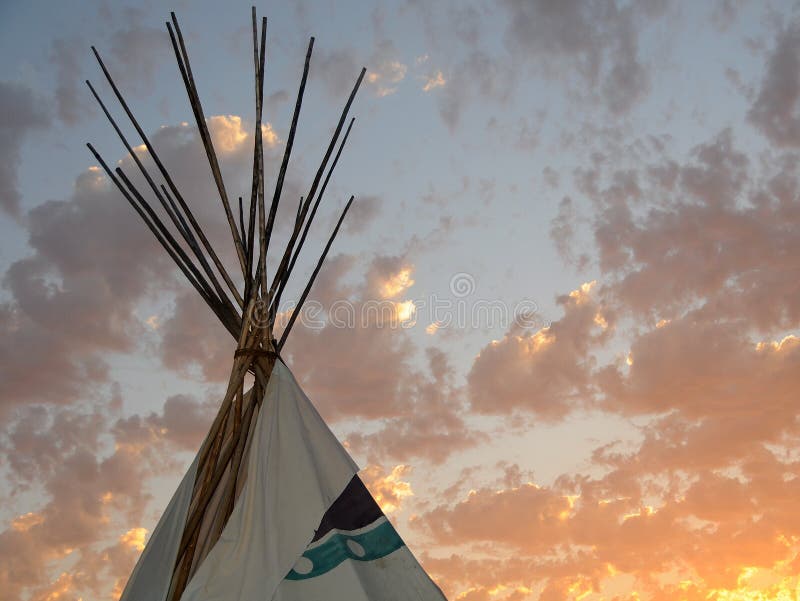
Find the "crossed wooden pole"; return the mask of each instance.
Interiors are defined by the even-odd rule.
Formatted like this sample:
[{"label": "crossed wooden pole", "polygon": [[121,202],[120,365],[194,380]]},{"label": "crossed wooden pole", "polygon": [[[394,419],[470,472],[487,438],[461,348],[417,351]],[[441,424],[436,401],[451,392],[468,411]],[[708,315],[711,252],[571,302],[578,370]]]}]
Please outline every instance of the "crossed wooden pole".
[{"label": "crossed wooden pole", "polygon": [[[350,196],[278,341],[273,334],[282,296],[355,120],[345,127],[350,109],[367,69],[361,69],[307,193],[300,199],[293,228],[272,279],[268,278],[266,261],[297,128],[315,39],[310,38],[291,122],[269,209],[265,202],[264,155],[262,126],[267,20],[264,16],[259,24],[255,7],[251,8],[255,89],[255,121],[253,162],[249,204],[238,198],[238,211],[234,214],[198,93],[183,35],[174,12],[166,26],[234,245],[243,283],[240,291],[136,118],[95,47],[91,47],[109,86],[151,158],[162,181],[157,184],[92,84],[85,82],[148,186],[142,193],[119,165],[113,171],[92,144],[86,144],[111,180],[204,301],[237,342],[229,382],[217,414],[198,454],[194,489],[173,572],[168,601],[178,601],[193,573],[219,538],[247,476],[242,463],[255,422],[273,368],[355,197]],[[253,374],[253,385],[245,392],[245,375]]]}]

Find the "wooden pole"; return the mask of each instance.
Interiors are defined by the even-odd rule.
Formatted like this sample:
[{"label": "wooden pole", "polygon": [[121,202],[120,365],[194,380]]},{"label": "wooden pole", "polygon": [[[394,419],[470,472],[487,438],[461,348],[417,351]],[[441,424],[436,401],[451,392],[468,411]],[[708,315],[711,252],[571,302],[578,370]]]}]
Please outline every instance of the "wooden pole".
[{"label": "wooden pole", "polygon": [[[183,553],[179,553],[173,573],[174,586],[172,592],[171,601],[178,601],[185,588],[193,561],[200,529],[196,528],[193,533]],[[228,414],[226,414],[220,431],[215,438],[207,465],[202,473],[198,472],[195,480],[201,482],[199,489],[200,494],[195,496],[192,500],[204,498],[207,494],[213,494],[213,488],[210,488],[223,440]],[[205,508],[200,513],[200,521],[205,513]]]},{"label": "wooden pole", "polygon": [[170,206],[162,195],[136,153],[133,149],[100,97],[90,82],[86,80],[87,85],[129,154],[132,158],[164,209],[177,229],[199,261],[205,272],[215,289],[217,295],[223,304],[228,304],[235,313],[232,305],[206,260],[205,256],[196,243],[187,228],[183,229],[177,218],[179,212],[172,202],[175,214],[171,211]]},{"label": "wooden pole", "polygon": [[[288,267],[281,276],[280,286],[275,296],[271,309],[272,319],[274,320],[283,292],[308,234],[309,230],[317,211],[323,197],[329,181],[336,166],[345,144],[352,128],[355,118],[352,118],[340,145],[314,204],[310,215],[306,221],[304,229]],[[301,217],[302,199],[298,211],[295,227],[298,227],[297,223]]]},{"label": "wooden pole", "polygon": [[[256,132],[253,171],[253,194],[255,198],[258,210],[259,232],[259,258],[258,263],[260,275],[253,283],[251,293],[255,293],[259,288],[266,289],[266,244],[265,235],[266,212],[264,194],[264,163],[262,122],[266,42],[267,22],[266,16],[262,19],[260,46],[257,54],[256,37],[257,32],[255,7],[253,7],[254,57],[254,64],[256,79]],[[249,257],[249,266],[251,270],[254,257],[254,250]]]},{"label": "wooden pole", "polygon": [[171,191],[181,207],[206,251],[240,307],[244,306],[242,298],[199,224],[180,193],[153,146],[131,111],[102,60],[96,48],[92,46],[91,48],[108,82],[129,119],[144,143]]},{"label": "wooden pole", "polygon": [[120,167],[116,167],[115,171],[117,175],[122,181],[132,195],[147,214],[153,224],[183,262],[206,291],[209,296],[213,296],[213,291],[208,283],[188,256],[172,235],[166,228],[147,201],[141,195]]},{"label": "wooden pole", "polygon": [[318,274],[330,248],[350,207],[355,197],[351,196],[344,209],[340,217],[334,230],[331,235],[315,268],[294,310],[286,327],[283,332],[276,349],[279,354],[299,314],[313,284]]},{"label": "wooden pole", "polygon": [[107,175],[134,209],[151,232],[180,270],[223,324],[234,337],[237,335],[222,311],[217,299],[209,294],[188,268],[155,226],[149,219],[144,211],[137,203],[114,174],[90,142],[87,146],[105,171]]},{"label": "wooden pole", "polygon": [[[249,432],[254,413],[253,411],[246,422],[243,420],[240,428],[235,435],[239,441],[234,451],[230,464],[230,474],[220,499],[220,512],[216,519],[209,535],[210,546],[215,544],[229,518],[234,506],[238,476],[240,471]],[[267,373],[266,380],[262,381],[263,376],[259,379],[253,389],[254,393],[252,398],[253,406],[260,404],[266,391],[266,383],[274,366],[275,358],[271,357],[265,360],[266,366],[257,361],[260,374]]]},{"label": "wooden pole", "polygon": [[[244,427],[237,437],[231,439],[221,452],[217,465],[211,480],[209,489],[202,495],[198,499],[195,512],[188,518],[179,547],[178,555],[181,556],[186,550],[195,531],[200,525],[205,510],[215,491],[236,448],[244,436]],[[243,423],[247,423],[252,416],[252,413],[257,403],[256,399],[252,398],[248,404],[243,417]]]},{"label": "wooden pole", "polygon": [[[296,131],[310,65],[314,42],[314,37],[310,37],[302,75],[289,132],[286,143],[284,154],[278,175],[266,227],[265,236],[260,255],[260,263],[264,262],[267,253],[286,173]],[[266,281],[265,270],[262,268],[262,295],[266,293]],[[270,289],[270,298],[274,290]],[[273,288],[277,280],[273,280]]]},{"label": "wooden pole", "polygon": [[[167,184],[157,185],[91,84],[87,84],[175,228],[170,228],[138,190],[120,167],[112,171],[91,145],[87,145],[110,178],[188,280],[238,342],[227,387],[218,412],[199,451],[195,484],[175,563],[168,599],[179,601],[193,570],[219,537],[233,509],[252,422],[261,405],[277,356],[297,319],[355,197],[348,200],[278,343],[272,336],[274,314],[292,273],[354,123],[351,119],[331,164],[331,158],[366,70],[362,69],[352,90],[307,195],[300,198],[291,234],[269,288],[267,278],[267,256],[294,142],[310,68],[314,39],[310,38],[289,131],[269,208],[265,207],[263,117],[267,19],[262,17],[260,37],[255,7],[252,12],[256,115],[253,155],[253,168],[249,208],[240,195],[237,218],[232,209],[192,71],[185,42],[174,12],[166,26],[231,234],[245,284],[241,295],[165,167],[119,91],[96,49],[92,48],[103,73]],[[265,324],[256,321],[253,312],[259,297],[266,302]],[[253,372],[256,382],[249,393],[243,392],[246,373]],[[219,507],[210,516],[208,507],[212,499],[220,499]]]},{"label": "wooden pole", "polygon": [[[241,359],[235,356],[231,371],[228,387],[222,401],[216,417],[209,430],[209,434],[204,441],[198,454],[199,456],[198,462],[201,464],[205,461],[205,456],[214,437],[219,429],[223,417],[230,409],[230,393],[233,381],[239,382],[244,378],[239,378],[239,371],[241,368]],[[244,313],[241,327],[237,339],[237,349],[249,348],[256,332],[252,325],[251,317],[255,301],[251,299]]]},{"label": "wooden pole", "polygon": [[[337,140],[345,121],[351,105],[360,86],[367,69],[362,69],[353,89],[343,110],[338,123],[320,166],[317,171],[304,205],[300,222],[304,221],[306,215],[315,193],[334,148]],[[286,246],[283,256],[275,276],[270,287],[269,298],[271,300],[281,280],[293,252],[294,246],[301,229],[298,225],[294,230],[290,239]]]},{"label": "wooden pole", "polygon": [[[198,92],[194,81],[188,56],[181,31],[174,12],[172,12],[171,17],[175,30],[174,34],[168,22],[167,27],[179,67],[196,120],[201,137],[224,210],[230,228],[243,276],[247,278],[245,256],[241,238],[236,227],[218,161],[204,115]],[[177,33],[177,44],[175,37]]]},{"label": "wooden pole", "polygon": [[246,253],[248,249],[247,240],[247,236],[245,228],[244,216],[243,205],[243,199],[240,195],[238,199],[239,219],[239,227],[240,235],[242,239],[245,251]]}]

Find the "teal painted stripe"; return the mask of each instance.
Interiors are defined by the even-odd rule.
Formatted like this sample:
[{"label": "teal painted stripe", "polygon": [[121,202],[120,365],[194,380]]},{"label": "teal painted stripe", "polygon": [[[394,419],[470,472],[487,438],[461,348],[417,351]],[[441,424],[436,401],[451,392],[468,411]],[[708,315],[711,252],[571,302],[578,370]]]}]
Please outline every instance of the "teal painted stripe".
[{"label": "teal painted stripe", "polygon": [[295,568],[309,567],[301,573],[293,568],[285,578],[289,580],[301,580],[316,577],[331,570],[347,559],[351,559],[359,561],[370,561],[383,557],[404,546],[402,539],[387,520],[366,532],[357,533],[348,533],[336,532],[325,542],[304,552]]}]

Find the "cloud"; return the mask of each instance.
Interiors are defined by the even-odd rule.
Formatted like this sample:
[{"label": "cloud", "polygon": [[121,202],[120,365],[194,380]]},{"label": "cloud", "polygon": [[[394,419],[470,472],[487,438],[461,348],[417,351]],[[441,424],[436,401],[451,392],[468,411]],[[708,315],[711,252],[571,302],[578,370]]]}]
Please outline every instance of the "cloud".
[{"label": "cloud", "polygon": [[652,3],[648,5],[622,6],[612,0],[551,2],[506,0],[499,5],[505,18],[504,46],[500,52],[480,40],[481,11],[473,7],[451,9],[440,14],[430,9],[419,9],[434,44],[441,43],[441,30],[454,32],[447,39],[449,48],[457,47],[461,51],[453,54],[465,56],[447,67],[447,85],[439,96],[441,117],[452,131],[458,126],[464,108],[477,98],[504,104],[513,96],[521,73],[542,76],[557,81],[574,97],[596,105],[600,102],[612,116],[624,115],[640,103],[650,91],[650,75],[639,50],[639,33],[645,24],[664,15],[663,3]]},{"label": "cloud", "polygon": [[0,155],[0,208],[13,217],[19,217],[21,197],[17,185],[17,169],[19,165],[22,145],[31,132],[49,125],[49,118],[41,101],[27,88],[19,84],[0,81],[0,115],[0,147],[3,151]]},{"label": "cloud", "polygon": [[775,145],[781,147],[800,147],[800,23],[794,22],[778,32],[775,46],[767,61],[766,72],[756,99],[748,114],[749,120]]},{"label": "cloud", "polygon": [[659,16],[659,12],[632,7],[619,7],[616,2],[600,1],[587,3],[571,1],[554,4],[546,2],[529,2],[510,0],[504,3],[509,15],[509,25],[505,36],[512,54],[524,61],[544,61],[544,68],[553,72],[565,64],[578,71],[590,91],[598,88],[608,110],[615,114],[627,112],[645,96],[649,88],[649,76],[638,56],[638,30],[640,21]]},{"label": "cloud", "polygon": [[[777,597],[798,586],[794,563],[799,524],[786,502],[800,481],[795,447],[800,439],[800,425],[794,412],[800,346],[796,330],[800,321],[790,274],[795,272],[798,170],[791,153],[775,153],[768,163],[752,163],[727,129],[698,146],[681,162],[667,158],[661,150],[654,162],[630,170],[597,155],[591,167],[575,172],[575,184],[595,212],[590,226],[599,255],[599,279],[557,299],[564,314],[548,328],[531,331],[516,327],[482,349],[467,376],[467,390],[473,412],[518,416],[531,413],[540,420],[556,420],[582,408],[633,418],[637,435],[598,444],[586,467],[555,477],[550,484],[498,479],[498,484],[483,483],[461,496],[460,480],[410,522],[430,542],[424,562],[452,597],[486,598],[529,589],[528,598],[559,599],[593,593],[611,598],[617,582],[651,599]],[[567,205],[554,225],[555,236],[571,235],[574,220]]]},{"label": "cloud", "polygon": [[414,496],[411,484],[403,480],[413,470],[410,466],[401,464],[395,466],[387,473],[383,466],[371,465],[360,472],[360,476],[384,513],[391,514],[399,510],[404,499]]},{"label": "cloud", "polygon": [[400,61],[397,56],[398,53],[393,43],[389,40],[383,40],[377,44],[367,64],[367,73],[365,79],[367,84],[373,86],[374,92],[378,97],[388,96],[396,92],[399,84],[405,78],[407,71],[407,65]]},{"label": "cloud", "polygon": [[[464,554],[435,562],[453,590],[476,594],[502,586],[540,587],[542,598],[561,598],[568,594],[598,592],[619,573],[633,579],[630,586],[657,599],[674,598],[686,585],[698,599],[762,590],[758,577],[777,583],[768,588],[776,595],[797,585],[791,566],[797,521],[783,509],[784,491],[796,486],[798,464],[791,451],[800,437],[792,400],[800,384],[796,377],[799,343],[792,333],[800,322],[785,275],[796,270],[793,230],[798,213],[796,163],[781,153],[765,168],[752,165],[727,130],[695,148],[686,164],[666,160],[628,172],[599,160],[596,173],[576,173],[578,186],[595,207],[594,235],[600,258],[601,283],[561,298],[565,316],[554,324],[573,348],[549,364],[546,353],[560,340],[546,329],[531,333],[513,331],[481,351],[467,380],[474,409],[481,411],[491,396],[497,412],[532,411],[544,418],[587,406],[622,415],[648,417],[639,430],[642,442],[613,441],[594,450],[591,470],[557,477],[551,486],[482,488],[456,503],[444,503],[419,517],[415,524],[447,549],[460,548]],[[464,557],[482,553],[520,558],[514,569],[496,570],[483,560],[479,576],[472,576]],[[543,515],[531,496],[553,501],[573,499],[563,511]],[[549,389],[554,376],[582,364],[584,369],[565,378],[568,387]],[[628,347],[598,367],[599,348],[616,351],[621,343]],[[609,336],[623,320],[636,325],[620,339]],[[525,526],[532,523],[540,525],[526,541]],[[476,514],[493,516],[486,528]],[[534,404],[543,388],[542,405]]]},{"label": "cloud", "polygon": [[[5,416],[10,409],[17,405],[32,402],[69,403],[92,393],[94,385],[107,381],[107,365],[102,359],[91,354],[85,355],[75,352],[70,342],[62,337],[52,335],[47,329],[19,314],[14,307],[7,304],[0,308],[0,372],[0,412]],[[42,386],[41,373],[48,373],[47,386]],[[31,367],[30,357],[38,357],[35,369]]]},{"label": "cloud", "polygon": [[283,142],[279,137],[275,131],[271,123],[267,122],[267,123],[262,125],[262,139],[265,146],[270,148],[274,148],[282,144]]},{"label": "cloud", "polygon": [[56,86],[53,92],[56,113],[60,121],[69,126],[75,125],[91,114],[94,102],[82,83],[88,76],[94,77],[99,70],[89,49],[90,44],[96,45],[117,84],[125,94],[143,94],[151,88],[156,70],[165,60],[170,61],[174,76],[178,76],[177,67],[173,62],[174,57],[166,28],[153,28],[143,24],[145,12],[135,8],[123,8],[125,26],[111,31],[106,42],[100,39],[86,40],[74,37],[56,38],[51,45],[49,57],[55,71]]},{"label": "cloud", "polygon": [[[741,151],[737,149],[730,132],[726,130],[708,142],[695,148],[688,164],[658,165],[658,171],[673,173],[666,181],[660,178],[645,193],[641,187],[632,193],[621,193],[618,185],[589,193],[599,203],[593,228],[600,255],[600,266],[614,282],[609,289],[628,310],[639,316],[657,320],[682,314],[698,305],[704,306],[706,314],[729,319],[746,319],[749,327],[772,333],[795,326],[800,316],[800,310],[791,291],[793,285],[785,275],[796,268],[794,249],[800,248],[800,242],[790,225],[798,220],[795,192],[798,188],[797,164],[788,156],[777,157],[763,170],[756,170]],[[636,215],[632,204],[646,195],[663,197],[660,206]]]},{"label": "cloud", "polygon": [[570,510],[566,498],[531,483],[527,483],[517,488],[499,491],[486,488],[471,492],[467,498],[457,503],[452,507],[438,506],[412,522],[416,528],[423,528],[434,536],[441,544],[462,544],[466,542],[489,541],[501,541],[532,553],[547,552],[561,542],[566,525],[559,517],[562,512]]},{"label": "cloud", "polygon": [[564,311],[564,317],[535,332],[527,332],[516,326],[512,327],[501,340],[493,341],[482,349],[474,361],[467,378],[468,388],[472,411],[484,414],[504,414],[519,411],[531,412],[539,418],[552,421],[560,419],[573,410],[586,405],[591,396],[591,377],[593,362],[590,350],[608,336],[613,324],[613,314],[608,313],[593,297],[593,282],[557,299]]},{"label": "cloud", "polygon": [[[422,565],[434,578],[449,599],[467,598],[471,595],[475,598],[498,598],[497,594],[510,593],[507,601],[517,601],[524,597],[524,591],[529,590],[525,584],[517,586],[511,583],[522,581],[530,583],[534,580],[534,576],[537,566],[536,562],[513,555],[499,559],[485,554],[475,558],[472,554],[458,553],[451,553],[445,557],[433,557],[424,553],[420,558]],[[518,589],[521,594],[514,594]],[[503,594],[500,599],[507,598]]]},{"label": "cloud", "polygon": [[402,312],[414,306],[404,299],[404,293],[413,283],[413,268],[403,256],[376,256],[363,269],[364,276],[359,283],[351,284],[348,275],[358,264],[353,257],[339,255],[327,264],[311,293],[313,313],[307,313],[298,321],[282,354],[322,414],[330,421],[352,418],[373,422],[374,433],[353,432],[347,436],[350,447],[377,465],[386,461],[403,462],[419,456],[440,463],[452,453],[475,445],[482,437],[471,430],[460,415],[464,409],[462,394],[454,385],[452,368],[441,351],[432,348],[427,351],[427,371],[414,369],[409,360],[415,350],[404,324]]},{"label": "cloud", "polygon": [[[648,428],[645,441],[632,460],[657,469],[709,470],[726,468],[757,452],[766,444],[778,444],[797,435],[789,399],[798,385],[793,376],[796,353],[795,339],[785,334],[798,326],[800,316],[786,276],[796,269],[794,227],[797,216],[797,172],[795,162],[781,154],[766,168],[757,169],[737,147],[730,131],[726,130],[692,150],[691,158],[683,164],[667,159],[633,173],[615,170],[581,179],[579,184],[596,208],[594,232],[604,279],[596,293],[603,304],[612,308],[617,321],[627,317],[637,323],[637,331],[626,336],[628,364],[620,357],[592,372],[591,381],[600,388],[604,409],[626,415],[660,415]],[[644,211],[636,206],[649,199],[656,201]]]},{"label": "cloud", "polygon": [[152,412],[145,416],[133,415],[127,418],[121,418],[114,424],[112,431],[118,443],[127,445],[133,449],[142,449],[162,441],[182,450],[193,452],[199,448],[218,409],[218,399],[207,402],[200,402],[190,395],[174,395],[167,398],[160,413]]},{"label": "cloud", "polygon": [[441,70],[439,70],[432,75],[427,77],[423,86],[422,89],[425,92],[430,92],[430,91],[440,87],[444,87],[447,83]]},{"label": "cloud", "polygon": [[[134,300],[147,290],[149,276],[154,281],[160,281],[155,272],[159,262],[149,251],[151,247],[144,232],[136,231],[135,223],[122,223],[119,210],[111,209],[118,201],[79,184],[74,201],[46,203],[31,212],[28,217],[31,244],[37,253],[12,264],[3,281],[15,300],[4,307],[2,323],[4,332],[2,349],[4,373],[1,397],[4,405],[36,400],[67,402],[91,391],[82,387],[104,380],[106,367],[98,351],[128,351],[132,349],[130,334],[139,328],[132,313]],[[32,378],[34,374],[23,364],[26,357],[39,356],[39,369],[48,369],[49,377],[48,387],[38,386]],[[124,249],[136,248],[141,262],[130,264],[130,253]],[[83,229],[94,233],[85,237],[78,233]],[[94,255],[95,245],[107,244]]]},{"label": "cloud", "polygon": [[[665,138],[628,141],[621,130],[586,128],[604,148],[574,172],[574,185],[552,225],[551,235],[565,258],[595,271],[596,280],[556,299],[562,315],[547,328],[513,327],[480,350],[465,379],[441,348],[420,353],[413,334],[389,326],[420,276],[407,255],[330,257],[311,296],[326,308],[341,299],[358,315],[372,301],[385,301],[391,317],[376,315],[354,327],[336,327],[324,313],[318,325],[298,324],[283,354],[323,412],[345,430],[350,448],[370,461],[363,478],[386,509],[414,510],[413,531],[431,550],[420,558],[452,599],[509,601],[618,596],[622,587],[654,600],[749,598],[778,598],[797,588],[797,563],[800,424],[795,414],[800,356],[797,283],[800,174],[790,141],[772,136],[789,134],[796,113],[771,66],[786,61],[786,28],[777,42],[750,117],[774,145],[758,158],[744,151],[731,130],[723,130],[679,158],[669,157]],[[188,395],[171,396],[155,413],[123,416],[119,394],[109,390],[108,354],[132,352],[144,336],[170,369],[216,382],[227,377],[233,343],[183,283],[178,284],[161,251],[92,168],[78,178],[73,197],[43,204],[27,216],[31,254],[10,266],[3,279],[8,296],[0,310],[0,388],[7,428],[0,441],[13,494],[37,494],[42,501],[11,516],[0,538],[0,586],[12,596],[29,599],[109,597],[119,591],[152,520],[148,496],[152,475],[173,474],[176,453],[195,448],[213,414],[214,404]],[[454,127],[475,98],[507,99],[509,77],[567,68],[578,75],[566,83],[616,116],[630,110],[648,94],[649,77],[638,42],[644,20],[664,13],[657,3],[621,7],[612,2],[508,4],[505,48],[480,48],[480,11],[466,7],[453,22],[454,35],[470,46],[462,65],[442,65],[449,78],[436,99]],[[578,468],[546,482],[527,476],[536,459],[460,473],[460,451],[479,452],[488,435],[475,427],[561,420],[588,408],[634,433],[620,441],[610,428]],[[196,175],[205,161],[192,126],[163,127],[153,139],[203,221],[230,266],[236,265],[210,177]],[[237,116],[221,115],[208,120],[233,190],[247,188],[252,129]],[[171,301],[146,327],[136,310],[144,303]],[[441,494],[423,494],[414,478],[426,464],[436,467],[426,477]],[[570,241],[593,243],[597,261],[589,266]],[[535,122],[519,121],[524,141],[536,142]],[[294,203],[285,203],[278,231],[291,221]],[[560,183],[549,171],[543,176],[553,188]]]},{"label": "cloud", "polygon": [[[156,70],[165,60],[170,62],[175,76],[179,76],[177,64],[173,63],[174,57],[166,27],[153,28],[143,24],[146,13],[140,8],[123,8],[125,26],[117,29],[110,37],[110,58],[112,62],[110,66],[111,73],[120,83],[124,82],[125,89],[132,90],[136,93],[142,93],[151,87]],[[202,95],[204,77],[194,72]],[[192,41],[190,33],[187,37],[188,52],[192,53]],[[102,48],[97,46],[103,56]]]},{"label": "cloud", "polygon": [[[0,535],[0,585],[9,598],[48,598],[55,594],[107,596],[127,577],[140,550],[150,518],[144,514],[150,495],[146,481],[155,476],[174,473],[176,467],[175,450],[184,449],[188,423],[172,425],[192,415],[193,404],[186,400],[168,399],[161,414],[154,413],[143,422],[137,415],[123,419],[115,418],[120,402],[112,398],[92,407],[87,405],[53,408],[30,406],[19,412],[17,419],[8,423],[0,442],[4,455],[10,459],[6,464],[7,476],[17,490],[38,490],[41,506],[16,518]],[[134,427],[150,422],[150,428]]]},{"label": "cloud", "polygon": [[408,70],[407,66],[398,56],[398,51],[391,40],[383,39],[376,43],[368,60],[363,61],[363,56],[358,59],[355,50],[349,47],[335,49],[330,51],[322,50],[316,54],[314,71],[322,74],[323,80],[330,94],[339,100],[350,92],[363,64],[368,69],[363,82],[378,97],[385,97],[396,92],[400,83],[404,80]]},{"label": "cloud", "polygon": [[719,0],[713,4],[711,11],[711,23],[721,31],[728,31],[733,24],[737,21],[740,12],[745,3],[743,0]]},{"label": "cloud", "polygon": [[533,124],[529,122],[527,118],[520,118],[517,124],[517,128],[518,132],[514,143],[515,147],[522,150],[531,151],[538,147],[540,140],[541,132],[545,116],[545,113],[540,113],[536,116],[536,120]]},{"label": "cloud", "polygon": [[360,71],[361,67],[357,61],[353,50],[349,48],[341,48],[328,51],[324,50],[316,52],[314,62],[314,71],[320,73],[329,93],[336,99],[345,97],[351,90]]},{"label": "cloud", "polygon": [[462,391],[453,386],[454,371],[443,352],[433,347],[426,350],[430,376],[417,372],[407,372],[399,388],[399,397],[403,407],[396,415],[382,418],[378,424],[378,430],[369,434],[354,432],[346,437],[352,449],[367,456],[371,462],[380,462],[385,460],[408,461],[414,458],[421,458],[434,463],[441,463],[454,453],[473,447],[485,439],[483,434],[472,429],[462,417],[465,409]]},{"label": "cloud", "polygon": [[[424,555],[423,562],[452,595],[540,589],[542,598],[562,598],[569,593],[598,593],[609,596],[618,575],[625,575],[629,586],[656,599],[666,599],[687,582],[698,591],[698,598],[715,598],[728,590],[744,594],[752,588],[742,574],[756,574],[794,589],[791,562],[796,522],[782,505],[795,480],[780,493],[775,489],[788,469],[794,474],[797,466],[780,462],[763,450],[739,478],[706,471],[693,474],[684,480],[675,472],[673,479],[648,480],[661,472],[632,453],[626,457],[631,461],[600,478],[561,476],[552,487],[529,482],[502,488],[483,486],[452,503],[442,503],[411,519],[412,527],[448,550],[457,549],[464,552],[436,559]],[[765,502],[769,516],[759,516],[755,503]],[[624,480],[638,485],[623,491],[619,486]],[[656,505],[649,505],[647,499],[660,498]]]},{"label": "cloud", "polygon": [[[4,407],[32,401],[70,402],[82,395],[90,394],[92,385],[104,381],[106,368],[101,352],[130,351],[133,347],[131,334],[140,328],[133,313],[134,303],[153,286],[172,276],[150,235],[120,203],[120,199],[102,180],[96,170],[89,170],[78,178],[72,198],[66,201],[48,201],[31,210],[27,217],[29,242],[34,254],[12,263],[2,280],[13,298],[3,309],[1,352],[4,366],[0,401]],[[39,369],[48,369],[48,387],[38,386],[23,357],[40,356]]]},{"label": "cloud", "polygon": [[74,38],[57,38],[52,43],[50,54],[50,59],[56,70],[56,86],[54,92],[54,97],[57,115],[62,122],[68,125],[74,125],[91,113],[91,101],[88,92],[82,85],[85,75],[82,71],[83,60],[86,56],[88,48],[84,41]]},{"label": "cloud", "polygon": [[[768,429],[774,429],[774,436],[789,424],[791,399],[800,382],[793,374],[800,359],[800,342],[794,337],[787,338],[779,345],[764,344],[757,346],[746,334],[741,322],[714,323],[690,315],[637,336],[630,349],[631,365],[624,370],[617,367],[605,367],[601,376],[607,395],[615,409],[623,412],[658,413],[675,410],[691,420],[715,416],[722,424],[726,418],[744,419],[748,415],[760,415],[768,402],[771,415],[763,417],[752,428],[752,438],[758,433],[767,436]],[[697,385],[698,373],[703,373],[702,386]]]},{"label": "cloud", "polygon": [[557,216],[552,219],[549,234],[549,235],[559,255],[564,262],[568,264],[575,264],[580,267],[588,261],[588,256],[584,254],[576,260],[573,249],[575,244],[575,230],[578,219],[576,215],[576,211],[572,200],[569,196],[565,196],[559,203],[559,208]]},{"label": "cloud", "polygon": [[209,310],[205,303],[193,289],[179,295],[176,299],[173,313],[165,319],[159,330],[161,334],[160,345],[161,358],[165,367],[187,375],[192,374],[194,368],[198,368],[204,379],[212,381],[226,381],[230,374],[230,369],[236,342]]},{"label": "cloud", "polygon": [[[283,352],[298,379],[327,419],[336,419],[347,416],[378,417],[397,414],[403,407],[400,386],[409,368],[407,362],[413,347],[398,323],[384,323],[383,318],[395,316],[393,306],[376,303],[378,290],[373,287],[383,285],[383,280],[365,279],[356,286],[347,284],[347,275],[356,264],[352,258],[339,256],[326,263],[322,276],[312,289],[311,300],[317,304],[307,304],[305,316],[294,327]],[[387,274],[376,266],[388,260],[379,256],[365,269],[366,273]],[[389,316],[381,310],[387,307],[391,309]]]},{"label": "cloud", "polygon": [[383,202],[383,198],[373,195],[360,196],[354,201],[354,205],[348,214],[343,225],[345,232],[350,235],[363,234],[382,212]]},{"label": "cloud", "polygon": [[365,277],[365,288],[371,298],[394,299],[406,292],[414,284],[413,275],[413,268],[404,257],[396,256],[377,256],[371,263]]},{"label": "cloud", "polygon": [[[357,284],[353,283],[349,273],[358,264],[354,256],[338,255],[328,259],[293,330],[283,354],[306,389],[328,418],[333,419],[356,415],[368,418],[394,414],[401,409],[395,403],[400,400],[399,388],[412,346],[402,327],[404,321],[410,318],[405,313],[414,309],[412,301],[384,300],[378,295],[388,281],[382,279],[382,269],[365,268],[366,272],[376,274],[374,279],[366,277]],[[278,336],[292,309],[291,300],[286,300],[288,309],[278,316]],[[394,259],[378,256],[372,263],[394,265]],[[398,294],[409,282],[401,277],[394,285]],[[334,348],[339,349],[336,353],[329,352]]]},{"label": "cloud", "polygon": [[[170,260],[99,169],[94,165],[78,176],[69,199],[47,201],[31,209],[25,220],[32,253],[10,265],[2,281],[11,298],[0,308],[2,368],[0,382],[0,405],[4,410],[28,402],[52,402],[64,405],[91,395],[96,386],[105,382],[108,376],[105,356],[110,352],[132,352],[145,333],[145,326],[134,310],[145,296],[169,298],[177,284],[186,290],[186,282],[177,283]],[[195,128],[183,125],[160,127],[150,139],[225,263],[235,265],[230,236],[222,216],[211,176],[197,177],[197,165],[204,165],[206,160]],[[175,302],[178,313],[155,332],[165,334],[161,349],[169,355],[171,369],[184,370],[203,359],[202,353],[217,353],[213,360],[221,358],[229,335],[219,336],[211,312],[182,296]],[[238,116],[212,116],[208,120],[229,186],[245,185],[251,162],[252,135]],[[203,317],[207,346],[182,344],[174,324],[186,327]],[[119,164],[142,192],[157,204],[127,156]],[[38,368],[48,370],[48,387],[37,386],[35,373],[27,366],[31,356],[39,357]],[[221,377],[219,364],[205,373],[210,379]],[[142,155],[150,173],[157,173],[148,156]],[[191,316],[181,319],[180,311],[187,311]]]},{"label": "cloud", "polygon": [[439,95],[439,109],[441,117],[452,132],[459,125],[462,111],[467,103],[476,96],[501,102],[505,102],[509,97],[514,75],[509,65],[501,59],[493,56],[477,47],[468,52],[465,58],[449,69],[448,83]]}]

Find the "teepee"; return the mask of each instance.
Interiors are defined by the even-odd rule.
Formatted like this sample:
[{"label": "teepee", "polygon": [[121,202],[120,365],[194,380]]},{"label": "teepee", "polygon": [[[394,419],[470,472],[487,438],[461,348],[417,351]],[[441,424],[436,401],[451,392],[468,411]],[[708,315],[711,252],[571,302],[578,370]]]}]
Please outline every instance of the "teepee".
[{"label": "teepee", "polygon": [[[262,119],[267,19],[259,23],[253,7],[252,22],[256,106],[252,179],[248,208],[239,196],[238,215],[234,214],[202,108],[181,30],[173,12],[167,28],[234,244],[243,283],[237,287],[151,143],[128,106],[95,47],[91,48],[107,81],[159,172],[151,175],[90,82],[86,82],[146,182],[148,191],[140,192],[120,166],[112,170],[91,144],[86,144],[109,177],[237,343],[226,391],[208,434],[152,534],[122,593],[122,601],[219,601],[410,600],[442,600],[444,596],[420,566],[360,480],[356,464],[328,428],[281,359],[281,351],[354,197],[349,199],[279,339],[273,336],[279,304],[353,123],[352,118],[342,136],[352,102],[367,70],[358,76],[306,196],[301,198],[293,227],[274,274],[268,277],[266,261],[309,71],[314,38],[310,40],[289,132],[269,206],[265,201]],[[158,211],[145,196],[158,200]]]}]

